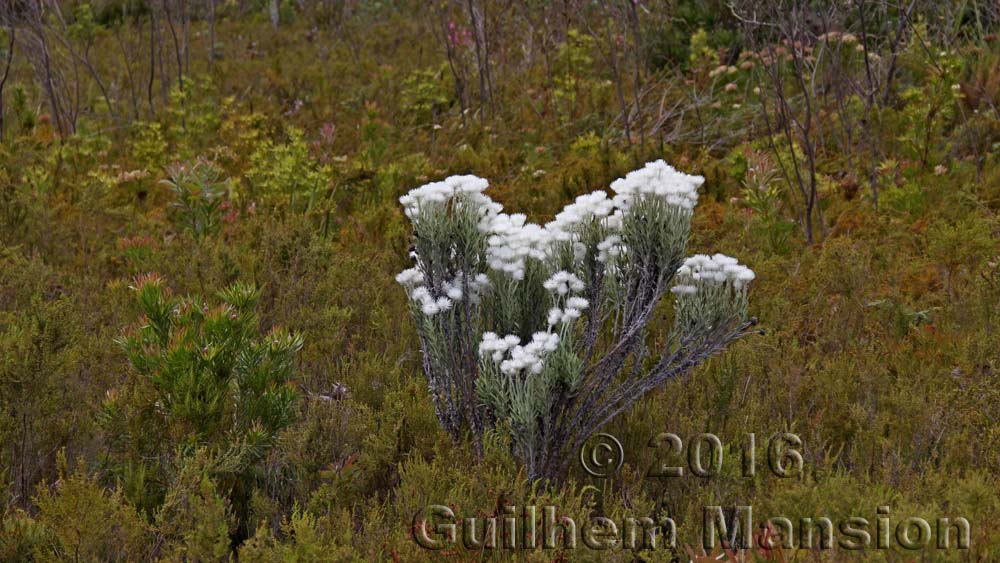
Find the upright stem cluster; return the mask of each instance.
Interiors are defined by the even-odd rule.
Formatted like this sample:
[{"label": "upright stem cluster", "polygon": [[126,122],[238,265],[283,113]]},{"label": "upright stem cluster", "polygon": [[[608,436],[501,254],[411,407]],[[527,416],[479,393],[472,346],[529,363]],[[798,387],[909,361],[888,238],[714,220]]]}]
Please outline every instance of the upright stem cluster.
[{"label": "upright stem cluster", "polygon": [[[501,206],[483,194],[488,182],[473,176],[456,176],[412,190],[400,200],[414,227],[413,266],[396,277],[407,290],[422,347],[424,369],[441,424],[458,441],[468,431],[478,447],[483,431],[496,424],[510,433],[515,454],[525,464],[530,479],[562,480],[573,454],[593,433],[648,392],[694,366],[748,332],[755,321],[747,321],[747,287],[754,273],[726,255],[683,257],[702,178],[681,173],[659,160],[612,183],[613,199],[604,190],[581,196],[544,226],[526,223],[524,214],[503,214]],[[677,274],[680,283],[672,289],[676,302],[675,324],[663,349],[652,351],[646,346],[645,332],[653,310]],[[658,358],[651,369],[647,360],[652,352]]]}]

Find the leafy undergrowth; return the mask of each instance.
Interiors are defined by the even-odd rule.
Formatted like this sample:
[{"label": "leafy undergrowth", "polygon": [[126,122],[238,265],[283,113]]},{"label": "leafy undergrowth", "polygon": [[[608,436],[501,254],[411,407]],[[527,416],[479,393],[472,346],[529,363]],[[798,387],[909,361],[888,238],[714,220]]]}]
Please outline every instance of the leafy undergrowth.
[{"label": "leafy undergrowth", "polygon": [[[890,506],[891,528],[908,516],[968,518],[972,549],[927,552],[931,560],[986,561],[1000,557],[1000,237],[1000,173],[993,144],[976,153],[962,149],[992,135],[959,96],[942,101],[927,93],[942,78],[927,69],[917,48],[903,54],[899,101],[886,111],[877,211],[863,181],[869,173],[832,143],[818,151],[820,226],[813,244],[803,242],[791,188],[776,178],[760,182],[769,143],[749,128],[723,144],[624,138],[613,88],[598,50],[578,33],[495,88],[496,116],[461,111],[441,45],[424,20],[386,8],[344,24],[349,41],[300,19],[278,29],[251,17],[222,20],[216,33],[228,51],[211,72],[198,60],[166,108],[114,129],[97,100],[63,142],[33,103],[10,104],[0,166],[0,560],[19,560],[284,560],[670,560],[688,559],[684,544],[700,545],[704,506],[754,506],[754,517],[864,517],[875,523],[879,506]],[[415,186],[455,173],[494,178],[491,197],[544,222],[569,198],[600,188],[656,157],[706,177],[688,251],[737,255],[757,272],[750,308],[766,330],[658,391],[606,428],[625,446],[625,464],[613,479],[594,479],[574,464],[568,483],[557,489],[529,483],[501,429],[487,434],[480,457],[469,442],[453,443],[436,420],[404,294],[393,278],[407,263],[409,226],[396,199]],[[423,549],[413,539],[414,516],[429,505],[449,505],[458,516],[503,517],[505,505],[553,505],[582,524],[596,517],[671,517],[679,529],[677,548],[644,551]],[[648,443],[662,431],[688,438],[713,432],[726,448],[722,471],[712,478],[651,479],[645,474],[667,454]],[[802,439],[803,472],[781,479],[761,465],[753,478],[743,474],[738,461],[752,431],[761,461],[771,434],[790,431]],[[705,117],[720,129],[758,118],[745,113],[753,93],[718,89]],[[888,550],[809,552],[795,560],[911,560],[896,544]],[[982,54],[970,48],[947,55],[958,76],[974,75]],[[28,68],[16,68],[13,98],[41,99]],[[121,55],[111,48],[95,50],[98,66],[115,68]],[[749,80],[749,70],[733,67],[734,83]],[[670,323],[665,311],[654,322],[665,335]],[[691,54],[690,80],[703,79]]]}]

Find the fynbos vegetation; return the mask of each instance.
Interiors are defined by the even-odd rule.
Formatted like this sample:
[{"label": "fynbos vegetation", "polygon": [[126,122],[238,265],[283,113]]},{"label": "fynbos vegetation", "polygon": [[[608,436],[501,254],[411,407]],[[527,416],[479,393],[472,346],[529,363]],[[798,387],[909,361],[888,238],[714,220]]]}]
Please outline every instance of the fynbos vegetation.
[{"label": "fynbos vegetation", "polygon": [[[0,561],[556,561],[1000,561],[1000,398],[1000,9],[989,1],[443,0],[0,0]],[[703,546],[705,520],[731,532],[747,510],[754,509],[749,538],[778,538],[785,518],[794,524],[793,544]],[[825,531],[820,517],[868,531],[870,542],[848,550],[839,540],[864,538],[837,528],[831,550],[804,541]],[[675,522],[677,545],[647,545],[644,525]],[[536,523],[536,548],[507,522]],[[968,521],[967,549],[955,546]],[[483,523],[497,523],[492,544]]]}]

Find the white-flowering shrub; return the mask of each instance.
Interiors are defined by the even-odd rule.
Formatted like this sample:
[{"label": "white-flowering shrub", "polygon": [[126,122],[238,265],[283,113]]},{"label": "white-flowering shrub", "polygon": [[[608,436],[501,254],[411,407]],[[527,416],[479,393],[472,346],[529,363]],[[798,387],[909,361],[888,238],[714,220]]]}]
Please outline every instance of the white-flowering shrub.
[{"label": "white-flowering shrub", "polygon": [[[421,342],[424,368],[439,420],[456,441],[468,433],[479,447],[483,431],[497,423],[510,431],[516,454],[525,462],[530,478],[562,479],[575,452],[590,435],[651,390],[692,367],[748,332],[754,321],[747,319],[747,289],[755,274],[731,257],[699,255],[683,259],[702,177],[678,172],[660,159],[612,183],[613,198],[604,190],[578,197],[545,226],[528,223],[524,214],[507,214],[484,193],[488,181],[474,176],[455,176],[413,190],[399,200],[413,225],[413,266],[396,276],[407,292]],[[644,331],[656,305],[669,288],[674,297],[674,324],[664,349],[649,350]]]}]

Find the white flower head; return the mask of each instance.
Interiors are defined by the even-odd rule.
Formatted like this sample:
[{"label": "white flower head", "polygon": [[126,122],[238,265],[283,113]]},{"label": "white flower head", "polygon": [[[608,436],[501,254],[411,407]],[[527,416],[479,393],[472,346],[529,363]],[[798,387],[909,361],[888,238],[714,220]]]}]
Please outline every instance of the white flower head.
[{"label": "white flower head", "polygon": [[554,237],[558,240],[574,240],[583,226],[594,221],[602,221],[609,217],[615,209],[615,204],[605,191],[596,191],[589,194],[582,195],[576,198],[575,202],[567,205],[561,212],[557,214],[554,220],[546,225],[546,229],[552,232]]},{"label": "white flower head", "polygon": [[412,287],[422,284],[424,280],[423,273],[417,268],[409,268],[396,275],[396,281],[402,285]]},{"label": "white flower head", "polygon": [[567,295],[570,291],[575,292],[582,292],[585,288],[585,284],[574,274],[562,270],[555,273],[551,276],[543,283],[543,287],[547,290],[558,295]]},{"label": "white flower head", "polygon": [[480,225],[481,230],[484,222],[488,225],[492,217],[501,211],[502,207],[483,193],[488,188],[488,180],[471,175],[450,176],[442,181],[429,183],[411,190],[406,194],[399,198],[399,202],[404,208],[404,212],[411,221],[418,221],[424,212],[445,209],[449,203],[456,202],[456,205],[471,206],[483,220]]},{"label": "white flower head", "polygon": [[697,204],[698,196],[697,190],[704,182],[704,177],[689,175],[678,171],[662,160],[646,163],[644,168],[628,173],[625,177],[612,182],[611,189],[616,193],[615,206],[626,211],[632,204],[635,198],[660,198],[671,207],[689,215]]},{"label": "white flower head", "polygon": [[702,289],[730,287],[738,291],[744,290],[749,282],[755,279],[755,273],[747,267],[738,263],[737,259],[718,253],[711,256],[703,254],[696,254],[686,259],[676,272],[677,285],[670,289],[677,297],[690,296],[696,294]]},{"label": "white flower head", "polygon": [[479,349],[480,356],[498,366],[502,373],[512,376],[520,374],[540,374],[544,369],[544,361],[546,356],[557,349],[560,341],[558,334],[550,332],[538,332],[534,333],[530,342],[525,345],[520,345],[520,339],[515,335],[511,335],[501,338],[494,333],[488,332],[483,334]]},{"label": "white flower head", "polygon": [[507,215],[501,213],[494,216],[490,225],[487,252],[487,260],[491,269],[505,273],[517,280],[524,279],[527,259],[543,260],[547,257],[551,234],[538,224],[526,223],[526,216],[522,214]]}]

